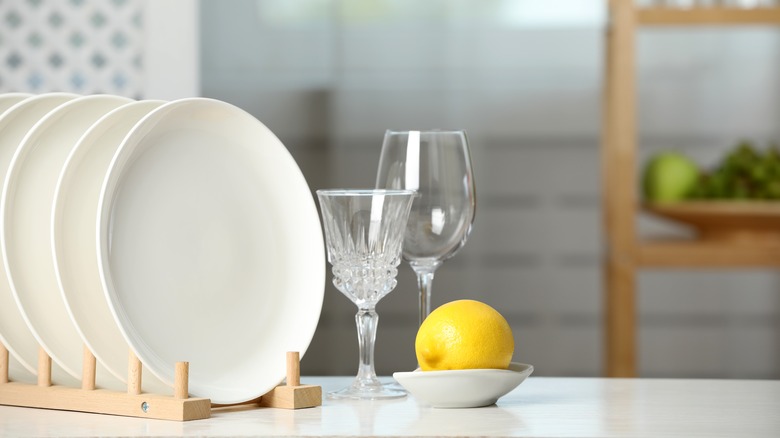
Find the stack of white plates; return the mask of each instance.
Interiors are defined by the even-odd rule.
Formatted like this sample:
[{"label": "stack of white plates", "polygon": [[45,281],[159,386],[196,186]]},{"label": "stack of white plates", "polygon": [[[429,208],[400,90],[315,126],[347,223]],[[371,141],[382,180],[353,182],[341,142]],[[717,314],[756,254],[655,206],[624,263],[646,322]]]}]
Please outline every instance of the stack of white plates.
[{"label": "stack of white plates", "polygon": [[55,384],[79,386],[84,345],[98,358],[97,386],[122,391],[125,387],[130,349],[144,364],[143,391],[171,394],[175,362],[190,361],[189,386],[191,394],[222,404],[243,402],[260,396],[284,380],[286,351],[306,352],[321,312],[325,277],[324,249],[318,214],[308,184],[288,151],[267,127],[239,108],[218,100],[195,98],[172,101],[136,101],[112,95],[79,96],[65,93],[32,94],[0,94],[0,244],[4,268],[0,270],[0,341],[11,352],[10,380],[35,382],[38,347],[42,347],[53,360],[52,380]]}]

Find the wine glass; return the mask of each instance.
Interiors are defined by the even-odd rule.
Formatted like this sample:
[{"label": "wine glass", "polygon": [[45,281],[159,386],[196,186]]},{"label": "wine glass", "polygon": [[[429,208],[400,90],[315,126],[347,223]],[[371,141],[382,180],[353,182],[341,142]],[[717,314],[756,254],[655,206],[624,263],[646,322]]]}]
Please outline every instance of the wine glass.
[{"label": "wine glass", "polygon": [[341,390],[329,393],[330,398],[371,399],[380,399],[402,397],[406,395],[405,391],[386,387],[377,379],[374,366],[374,348],[378,318],[375,308],[378,301],[395,288],[396,284],[397,267],[400,263],[404,232],[415,192],[411,190],[379,190],[336,189],[317,191],[325,234],[328,260],[332,266],[333,285],[358,306],[356,317],[360,358],[357,376],[351,385]]},{"label": "wine glass", "polygon": [[471,231],[476,209],[476,195],[467,136],[464,130],[397,131],[389,130],[385,132],[376,183],[377,188],[416,190],[418,194],[413,203],[403,242],[403,257],[416,273],[419,291],[419,324],[429,315],[432,284],[435,270],[446,260],[455,255],[465,243]]}]

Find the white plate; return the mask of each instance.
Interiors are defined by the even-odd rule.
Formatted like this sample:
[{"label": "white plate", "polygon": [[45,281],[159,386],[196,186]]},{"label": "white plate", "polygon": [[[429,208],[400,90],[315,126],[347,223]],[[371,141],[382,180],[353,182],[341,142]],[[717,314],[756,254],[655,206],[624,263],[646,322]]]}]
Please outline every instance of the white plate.
[{"label": "white plate", "polygon": [[495,369],[477,369],[434,371],[397,372],[392,375],[400,384],[416,398],[434,407],[447,408],[465,408],[489,406],[495,403],[500,398],[514,389],[533,372],[533,366],[526,364],[512,362],[507,370]]},{"label": "white plate", "polygon": [[[12,160],[3,188],[0,215],[2,219],[2,251],[12,293],[25,321],[40,345],[57,364],[76,379],[80,379],[84,345],[70,318],[58,286],[51,246],[51,218],[57,179],[70,151],[88,128],[107,112],[132,100],[116,96],[96,95],[80,97],[64,103],[48,113],[35,124],[24,137]],[[122,383],[99,366],[97,372],[97,386],[114,389],[123,389]]]},{"label": "white plate", "polygon": [[[58,179],[52,217],[52,245],[58,283],[71,318],[85,344],[89,347],[100,363],[120,381],[126,382],[129,348],[114,320],[103,290],[98,265],[98,255],[96,242],[97,214],[101,187],[112,158],[123,140],[133,126],[152,110],[162,105],[164,101],[140,101],[128,103],[109,112],[89,128],[76,144],[67,159]],[[144,374],[142,381],[144,391],[159,394],[170,393],[169,388],[152,375]]]},{"label": "white plate", "polygon": [[[30,383],[34,383],[34,374],[27,370],[12,354],[9,358],[9,376],[12,381],[22,381]],[[25,99],[32,96],[31,94],[23,93],[4,93],[0,95],[0,119],[5,111]],[[2,341],[3,337],[1,332],[0,334],[0,344],[4,345]],[[0,136],[4,135],[1,128],[0,130]],[[7,164],[7,160],[2,163]],[[0,172],[5,172],[5,168]]]},{"label": "white plate", "polygon": [[[9,350],[13,359],[10,368],[10,379],[15,380],[27,380],[30,375],[37,375],[38,343],[25,322],[14,300],[7,274],[5,269],[0,269],[0,340]],[[7,176],[12,157],[27,133],[42,117],[59,105],[77,97],[75,94],[52,93],[30,97],[12,106],[0,115],[0,182]],[[57,383],[75,382],[62,370],[56,367],[52,371],[52,379]]]},{"label": "white plate", "polygon": [[0,116],[6,110],[25,99],[32,96],[30,94],[24,93],[5,93],[0,95]]},{"label": "white plate", "polygon": [[99,233],[101,272],[109,304],[126,340],[150,371],[171,385],[175,361],[190,362],[189,387],[192,394],[221,404],[247,401],[266,393],[284,378],[286,351],[306,352],[316,327],[322,306],[325,276],[324,248],[318,214],[310,190],[293,158],[268,128],[247,113],[227,103],[201,98],[173,101],[153,111],[132,130],[114,158],[102,189]]}]

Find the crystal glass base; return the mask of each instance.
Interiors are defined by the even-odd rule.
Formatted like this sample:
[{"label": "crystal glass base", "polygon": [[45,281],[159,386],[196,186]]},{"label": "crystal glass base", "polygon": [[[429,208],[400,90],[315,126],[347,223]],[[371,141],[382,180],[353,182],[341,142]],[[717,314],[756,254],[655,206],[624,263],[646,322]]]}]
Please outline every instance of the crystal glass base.
[{"label": "crystal glass base", "polygon": [[362,385],[356,380],[352,385],[337,391],[329,392],[327,395],[329,399],[373,400],[390,399],[405,397],[408,393],[396,383],[386,384],[380,384]]}]

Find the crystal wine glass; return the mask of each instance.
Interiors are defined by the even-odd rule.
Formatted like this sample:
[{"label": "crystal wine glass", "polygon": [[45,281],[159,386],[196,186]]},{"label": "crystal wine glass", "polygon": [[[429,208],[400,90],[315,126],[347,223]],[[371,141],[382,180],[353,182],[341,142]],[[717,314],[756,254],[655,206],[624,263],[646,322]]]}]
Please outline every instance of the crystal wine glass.
[{"label": "crystal wine glass", "polygon": [[417,276],[419,292],[419,324],[429,315],[432,284],[435,270],[446,260],[454,255],[465,243],[470,233],[476,210],[476,193],[466,132],[462,130],[398,131],[387,130],[385,134],[380,157],[376,188],[417,190],[418,195],[414,200],[403,243],[403,258],[410,264]]},{"label": "crystal wine glass", "polygon": [[401,397],[405,395],[405,391],[386,387],[377,379],[374,366],[374,348],[378,317],[375,308],[378,301],[395,288],[396,284],[397,267],[400,263],[404,232],[415,192],[410,190],[337,190],[317,190],[325,234],[328,260],[332,266],[333,282],[336,288],[357,305],[356,321],[358,334],[360,360],[357,376],[351,385],[341,390],[329,393],[330,398],[377,399]]}]

